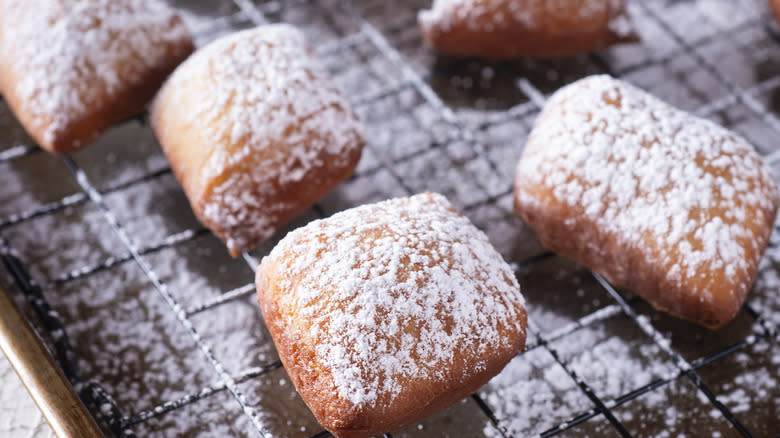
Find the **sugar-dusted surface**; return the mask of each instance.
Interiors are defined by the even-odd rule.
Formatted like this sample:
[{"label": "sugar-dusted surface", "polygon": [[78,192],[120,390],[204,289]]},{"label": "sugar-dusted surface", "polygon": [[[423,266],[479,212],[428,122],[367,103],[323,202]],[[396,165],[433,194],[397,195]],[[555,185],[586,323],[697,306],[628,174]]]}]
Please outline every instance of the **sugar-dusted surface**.
[{"label": "sugar-dusted surface", "polygon": [[675,438],[693,433],[697,436],[728,438],[741,436],[717,410],[713,410],[712,406],[690,381],[683,377],[674,380],[668,384],[647,393],[615,409],[615,414],[618,418],[634,436],[664,438]]},{"label": "sugar-dusted surface", "polygon": [[459,436],[466,436],[474,438],[491,437],[496,430],[486,415],[474,415],[479,412],[479,408],[473,398],[465,398],[444,411],[420,421],[392,434],[393,437],[404,438],[425,438],[443,431],[442,438],[455,438]]},{"label": "sugar-dusted surface", "polygon": [[[0,221],[7,219],[11,215],[32,210],[45,204],[56,201],[64,197],[78,192],[78,187],[75,181],[60,160],[47,154],[33,153],[24,157],[8,161],[0,160]],[[13,114],[5,101],[0,101],[0,153],[12,151],[25,151],[34,147],[35,143],[29,136]]]},{"label": "sugar-dusted surface", "polygon": [[[778,205],[778,193],[772,174],[749,143],[724,128],[676,109],[630,85],[607,76],[593,76],[569,85],[552,96],[529,138],[516,174],[516,198],[518,209],[526,218],[541,217],[559,221],[561,229],[573,229],[578,222],[592,234],[566,247],[574,257],[586,255],[589,259],[580,261],[601,270],[610,280],[628,288],[635,280],[631,269],[644,270],[647,281],[663,284],[680,296],[677,302],[655,290],[661,287],[651,283],[640,292],[660,306],[694,319],[697,315],[681,301],[693,298],[713,309],[715,323],[722,323],[727,314],[735,314],[751,285]],[[584,239],[602,242],[592,247]],[[621,259],[615,252],[624,254],[629,258]]]},{"label": "sugar-dusted surface", "polygon": [[87,148],[72,155],[73,159],[83,170],[97,189],[102,190],[115,187],[141,179],[150,174],[168,169],[168,164],[153,134],[144,123],[138,120],[131,120],[115,126],[108,130],[96,141]]},{"label": "sugar-dusted surface", "polygon": [[8,162],[0,162],[0,217],[0,221],[8,220],[11,216],[25,212],[29,212],[78,192],[78,186],[67,169],[59,159],[48,154],[36,152],[30,155]]},{"label": "sugar-dusted surface", "polygon": [[46,292],[47,298],[59,312],[76,351],[84,381],[98,381],[113,396],[128,415],[149,409],[161,403],[187,395],[192,388],[201,388],[215,382],[218,376],[205,362],[188,334],[158,295],[136,263],[128,263],[72,282],[60,288]]},{"label": "sugar-dusted surface", "polygon": [[263,423],[273,437],[284,438],[305,438],[310,437],[323,430],[307,407],[301,399],[285,370],[281,368],[239,385],[240,390],[246,393],[251,405],[260,412],[263,418]]},{"label": "sugar-dusted surface", "polygon": [[587,53],[618,42],[632,41],[632,23],[625,14],[624,0],[556,0],[552,1],[532,0],[509,1],[503,0],[435,0],[430,10],[422,10],[419,15],[419,22],[427,43],[436,50],[448,54],[465,57],[472,56],[491,58],[514,58],[527,56],[544,57],[564,56],[579,53]]},{"label": "sugar-dusted surface", "polygon": [[[498,198],[495,202],[484,205],[480,205],[468,210],[466,214],[478,228],[485,231],[491,242],[506,260],[510,260],[522,263],[530,258],[546,252],[546,250],[537,239],[533,231],[523,225],[512,213],[512,204],[511,193]],[[523,272],[520,277],[521,285],[524,295],[528,296],[527,289],[532,283],[526,277],[527,273]],[[528,310],[532,312],[539,307],[535,305]]]},{"label": "sugar-dusted surface", "polygon": [[[780,289],[780,235],[774,233],[771,238],[769,246],[759,268],[758,275],[749,299],[749,303],[769,322],[773,324],[777,327],[780,327]],[[776,230],[778,225],[780,222],[776,222]]]},{"label": "sugar-dusted surface", "polygon": [[[780,431],[780,376],[777,371],[780,367],[780,347],[774,340],[764,340],[749,348],[731,355],[721,362],[711,364],[701,369],[700,375],[710,386],[720,401],[726,405],[743,424],[757,436],[776,436]],[[717,410],[710,410],[709,415],[718,416]],[[764,417],[769,421],[761,420]]]},{"label": "sugar-dusted surface", "polygon": [[357,109],[366,126],[367,130],[372,133],[370,146],[394,161],[412,156],[440,144],[453,136],[452,128],[445,125],[436,110],[426,103],[422,97],[412,89],[406,89],[374,101]]},{"label": "sugar-dusted surface", "polygon": [[[246,251],[272,234],[282,221],[301,206],[314,191],[301,185],[334,184],[330,175],[339,175],[356,163],[364,142],[361,125],[329,78],[328,72],[312,53],[303,33],[289,25],[277,24],[234,33],[206,46],[179,67],[163,88],[153,108],[152,119],[171,163],[201,218],[224,240],[232,252]],[[180,151],[181,134],[196,144],[186,144],[187,152]]]},{"label": "sugar-dusted surface", "polygon": [[[474,153],[469,145],[461,143],[450,143],[450,144],[426,151],[409,159],[398,163],[396,167],[401,177],[412,190],[418,192],[426,190],[436,191],[453,200],[453,204],[459,209],[483,203],[491,196],[497,195],[508,190],[507,180],[502,179],[493,173],[489,162]],[[450,182],[462,177],[461,184],[453,186]],[[465,159],[458,156],[459,152],[466,152]]]},{"label": "sugar-dusted surface", "polygon": [[24,393],[25,389],[15,374],[14,370],[6,358],[0,354],[0,380],[5,382],[0,388],[0,430],[12,437],[55,438],[56,436],[31,397]]},{"label": "sugar-dusted surface", "polygon": [[[513,274],[482,233],[454,211],[444,197],[433,194],[423,194],[365,206],[339,213],[325,220],[313,222],[285,237],[264,261],[258,275],[258,291],[264,312],[273,312],[275,319],[271,324],[281,338],[295,343],[295,349],[312,349],[312,361],[324,370],[328,383],[339,399],[361,408],[384,411],[398,398],[416,397],[406,392],[417,384],[440,386],[442,392],[452,391],[454,382],[441,370],[456,366],[463,369],[465,380],[488,365],[490,353],[515,349],[516,335],[524,336],[525,328],[520,325],[525,303]],[[464,352],[472,363],[452,362]]]},{"label": "sugar-dusted surface", "polygon": [[[189,307],[211,300],[225,292],[248,284],[246,277],[254,272],[244,260],[232,258],[218,239],[208,233],[204,233],[155,253],[148,255],[150,262],[157,267],[156,272],[164,282],[168,285],[171,292],[182,305]],[[249,317],[250,322],[255,318]]]},{"label": "sugar-dusted surface", "polygon": [[[331,74],[336,85],[350,101],[359,101],[365,96],[369,96],[378,92],[389,85],[400,82],[400,76],[397,67],[382,57],[374,46],[367,42],[363,41],[339,49],[334,52],[330,52],[322,61]],[[367,114],[358,107],[356,109],[361,118],[365,122]]]},{"label": "sugar-dusted surface", "polygon": [[211,345],[215,355],[232,375],[238,375],[253,367],[262,367],[277,362],[278,356],[270,335],[262,319],[261,313],[256,301],[256,295],[250,292],[243,297],[207,312],[193,315],[192,322],[196,329],[203,334],[204,340]]},{"label": "sugar-dusted surface", "polygon": [[[189,229],[195,230],[202,227],[195,217],[179,184],[171,173],[166,173],[133,185],[126,189],[116,192],[109,193],[104,196],[105,201],[128,231],[138,238],[140,244],[151,244],[158,243],[167,236]],[[128,154],[122,153],[119,157],[124,157]]]},{"label": "sugar-dusted surface", "polygon": [[124,253],[124,248],[102,216],[98,209],[86,202],[59,211],[55,213],[38,217],[3,229],[3,235],[18,252],[28,271],[34,280],[43,283],[60,277],[75,269],[102,261],[111,256],[116,256]]},{"label": "sugar-dusted surface", "polygon": [[167,437],[170,431],[175,431],[175,436],[188,437],[244,437],[255,436],[252,431],[252,426],[237,404],[227,391],[222,391],[214,395],[178,409],[171,413],[156,417],[136,425],[132,429],[138,437]]},{"label": "sugar-dusted surface", "polygon": [[599,415],[587,421],[587,422],[574,425],[556,435],[556,437],[567,438],[617,438],[621,436],[618,432],[603,415]]},{"label": "sugar-dusted surface", "polygon": [[550,344],[574,372],[589,385],[602,400],[613,400],[622,395],[637,389],[655,380],[677,372],[675,364],[649,337],[645,336],[632,320],[621,314],[582,329]]},{"label": "sugar-dusted surface", "polygon": [[[548,259],[540,261],[520,270],[520,279],[524,294],[529,302],[535,303],[529,308],[529,315],[544,333],[550,333],[560,329],[595,311],[608,305],[611,301],[607,294],[595,280],[590,272],[585,268],[563,257],[554,256]],[[539,243],[539,254],[544,252]],[[530,229],[525,232],[530,233]]]},{"label": "sugar-dusted surface", "polygon": [[0,15],[5,23],[0,32],[0,58],[9,65],[8,70],[19,78],[14,91],[22,103],[20,111],[32,114],[33,125],[42,130],[43,141],[49,144],[72,128],[71,124],[105,105],[104,96],[113,99],[130,86],[137,86],[148,73],[167,63],[172,55],[171,44],[179,44],[189,39],[189,32],[176,18],[174,11],[166,4],[158,0],[135,0],[116,2],[108,0],[63,2],[51,0],[35,2],[6,1],[0,2]]},{"label": "sugar-dusted surface", "polygon": [[5,101],[0,101],[0,129],[4,133],[2,138],[0,138],[0,153],[15,147],[24,146],[32,147],[34,142],[25,131],[21,124],[17,121],[10,109]]},{"label": "sugar-dusted surface", "polygon": [[317,38],[310,41],[315,50],[321,47],[330,47],[346,36],[358,33],[359,26],[346,14],[343,2],[337,0],[291,1],[274,3],[255,0],[269,22],[277,22],[288,23],[308,34],[316,34]]},{"label": "sugar-dusted surface", "polygon": [[[686,111],[694,111],[710,102],[715,101],[728,95],[728,88],[699,66],[696,59],[687,53],[678,54],[663,62],[654,63],[647,67],[629,71],[621,78],[638,87],[649,92],[654,96],[676,107]],[[674,78],[675,87],[669,86],[669,78]]]},{"label": "sugar-dusted surface", "polygon": [[[540,349],[534,349],[516,358],[497,376],[478,392],[495,413],[498,420],[513,436],[529,436],[536,435],[572,417],[577,413],[585,412],[593,406],[585,395],[578,391],[575,382],[547,351]],[[485,431],[487,436],[496,438],[501,435],[486,424]]]},{"label": "sugar-dusted surface", "polygon": [[[622,14],[624,0],[588,0],[584,1],[558,0],[551,1],[538,0],[509,1],[505,0],[434,0],[431,10],[422,11],[419,18],[424,27],[435,23],[446,29],[452,26],[451,21],[456,20],[466,23],[470,30],[491,32],[513,26],[522,26],[529,29],[537,29],[545,25],[546,21],[557,12],[564,11],[573,16],[568,18],[573,22],[594,22],[598,25],[606,17],[607,22],[615,20]],[[614,24],[616,32],[629,25],[622,22]],[[510,12],[510,16],[503,14],[507,7]]]},{"label": "sugar-dusted surface", "polygon": [[[370,173],[352,178],[332,191],[323,198],[319,204],[327,215],[342,211],[357,205],[361,205],[378,202],[389,199],[403,196],[405,192],[398,182],[396,178],[385,169],[380,169]],[[302,226],[319,216],[312,215],[296,223],[296,227],[286,230],[291,231],[299,226]],[[367,184],[370,180],[373,184]]]},{"label": "sugar-dusted surface", "polygon": [[[645,315],[652,323],[670,342],[671,347],[687,360],[692,361],[706,357],[721,351],[747,337],[756,333],[760,332],[760,326],[746,311],[742,310],[737,315],[729,324],[719,330],[711,330],[653,309],[649,304],[642,302],[635,306],[636,311],[641,315]],[[746,302],[753,306],[758,298],[754,293],[758,291],[754,289]],[[771,317],[772,312],[761,312]]]}]

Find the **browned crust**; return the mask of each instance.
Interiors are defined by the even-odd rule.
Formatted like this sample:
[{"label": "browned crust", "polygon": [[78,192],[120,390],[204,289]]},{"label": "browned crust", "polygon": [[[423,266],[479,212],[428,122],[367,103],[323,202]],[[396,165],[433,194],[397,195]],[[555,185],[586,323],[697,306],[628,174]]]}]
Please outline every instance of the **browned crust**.
[{"label": "browned crust", "polygon": [[[243,222],[231,227],[211,220],[204,215],[205,208],[219,181],[201,178],[201,169],[206,163],[213,149],[203,144],[204,140],[200,133],[201,127],[194,129],[188,123],[182,111],[177,111],[176,106],[180,103],[167,99],[170,85],[166,84],[156,99],[150,114],[150,124],[171,166],[173,172],[181,184],[197,218],[221,240],[227,242],[229,236],[240,235],[246,239],[244,244],[230,248],[230,253],[234,257],[257,246],[270,236],[248,232],[247,224]],[[296,182],[280,181],[283,175],[267,181],[272,186],[264,190],[255,186],[247,188],[248,194],[259,201],[255,207],[244,206],[248,219],[260,217],[270,218],[272,228],[279,228],[302,213],[352,174],[360,159],[366,140],[356,133],[357,142],[342,155],[334,156],[323,149],[318,152],[316,161],[323,164],[309,169],[304,178]],[[250,167],[260,159],[256,157],[248,163],[237,163],[225,172],[223,180],[232,174],[256,172]],[[315,144],[330,141],[326,137],[328,133],[311,131],[310,143]],[[268,144],[267,149],[284,149],[286,145],[284,137]],[[351,116],[351,109],[341,108],[346,118]],[[233,149],[241,149],[234,144]]]},{"label": "browned crust", "polygon": [[[749,286],[740,286],[731,297],[729,289],[711,290],[715,300],[708,304],[699,301],[698,296],[689,291],[698,285],[691,283],[682,283],[669,280],[667,271],[661,264],[649,262],[646,249],[623,245],[618,236],[601,232],[596,224],[582,217],[567,224],[562,218],[570,217],[570,211],[559,211],[538,207],[531,203],[524,203],[519,200],[516,189],[514,211],[535,232],[543,245],[558,254],[573,259],[601,275],[616,287],[631,290],[641,296],[657,309],[700,324],[711,329],[720,328],[736,316],[749,290]],[[763,253],[767,245],[769,232],[759,238],[759,253]],[[758,263],[751,263],[745,277],[753,279],[757,273]],[[740,284],[750,284],[746,281]]]},{"label": "browned crust", "polygon": [[[426,43],[435,50],[450,55],[501,59],[523,57],[559,57],[595,51],[619,43],[635,42],[639,39],[634,32],[618,33],[613,30],[610,24],[617,18],[628,20],[623,3],[617,11],[607,9],[606,13],[587,21],[580,19],[576,10],[582,6],[580,1],[571,1],[567,8],[561,8],[553,13],[539,12],[535,14],[538,25],[535,29],[515,19],[511,9],[512,1],[504,1],[496,12],[506,18],[501,26],[491,22],[492,17],[483,15],[474,21],[452,14],[444,20],[427,24],[422,20],[420,24]],[[481,0],[473,0],[477,5]],[[528,8],[539,8],[537,5]]]},{"label": "browned crust", "polygon": [[[302,180],[295,183],[282,182],[277,179],[271,181],[273,189],[268,192],[263,192],[258,189],[254,190],[254,195],[260,200],[258,207],[246,209],[249,217],[264,215],[272,218],[270,225],[275,230],[281,227],[304,212],[334,188],[349,178],[359,162],[365,142],[361,140],[356,147],[350,148],[344,156],[337,158],[344,165],[336,166],[336,157],[330,155],[323,151],[319,155],[323,165],[310,169]],[[213,189],[213,185],[205,192],[203,197],[197,200],[190,199],[199,220],[210,229],[223,241],[227,241],[228,236],[243,233],[243,225],[239,224],[233,227],[227,227],[223,224],[212,221],[203,216],[203,205]],[[264,235],[254,235],[247,239],[245,244],[230,248],[230,254],[234,257],[259,245],[270,236]]]},{"label": "browned crust", "polygon": [[[25,103],[16,91],[16,84],[25,71],[13,71],[8,63],[0,61],[0,89],[10,108],[33,139],[43,148],[51,153],[64,154],[74,152],[88,145],[111,125],[142,112],[170,73],[194,51],[194,44],[191,38],[168,44],[165,62],[140,74],[139,79],[136,83],[126,83],[114,96],[109,96],[106,91],[97,85],[93,89],[94,93],[93,106],[82,116],[71,116],[63,130],[59,132],[48,142],[44,135],[51,119],[39,122],[43,118],[25,110]],[[185,26],[180,16],[174,16],[170,26]],[[100,79],[95,77],[95,82],[99,85]]]},{"label": "browned crust", "polygon": [[[632,290],[646,300],[655,308],[713,329],[720,328],[735,317],[745,299],[758,270],[760,258],[767,246],[772,228],[771,221],[777,211],[777,199],[773,204],[773,208],[761,212],[760,216],[767,219],[755,229],[761,230],[756,238],[757,248],[744,248],[755,253],[747,261],[749,266],[743,277],[735,282],[740,285],[735,290],[728,281],[716,281],[726,275],[722,273],[711,273],[683,281],[674,281],[669,278],[668,269],[657,257],[653,257],[653,249],[648,246],[629,246],[618,235],[603,230],[575,208],[560,203],[544,201],[545,195],[539,193],[545,189],[536,188],[525,182],[522,175],[517,174],[514,192],[514,212],[536,233],[543,245],[552,251],[572,259],[600,274],[616,287]],[[707,290],[714,296],[711,302],[701,301],[695,290]],[[530,198],[534,201],[523,201]]]},{"label": "browned crust", "polygon": [[[197,218],[221,240],[229,245],[229,252],[234,257],[257,246],[269,237],[271,233],[299,215],[351,175],[359,162],[366,140],[352,122],[358,118],[345,102],[333,103],[295,121],[282,137],[266,139],[267,143],[262,150],[253,150],[250,157],[228,165],[219,175],[209,178],[203,176],[202,169],[217,150],[230,153],[245,150],[250,137],[237,141],[229,138],[229,130],[219,129],[223,120],[192,122],[189,112],[180,108],[201,103],[188,100],[197,93],[186,92],[209,87],[209,81],[217,80],[210,76],[210,72],[205,71],[200,74],[179,77],[164,84],[151,107],[150,124],[170,164],[174,174],[180,182]],[[239,192],[256,201],[253,205],[245,204],[240,207],[244,220],[231,225],[206,217],[206,205],[218,203],[226,212],[232,210],[215,195],[225,181],[234,176],[258,176],[258,162],[269,168],[281,168],[282,164],[275,156],[287,156],[276,152],[289,150],[288,138],[306,135],[305,145],[321,145],[344,141],[349,143],[337,154],[331,153],[324,147],[316,150],[316,156],[310,157],[313,164],[299,180],[291,181],[282,174],[273,172],[261,175],[263,186],[252,183],[231,187],[232,192]],[[332,130],[318,127],[315,120],[325,111],[334,111],[350,128],[335,125]],[[205,138],[203,131],[224,132],[217,140]],[[263,233],[253,226],[259,218],[268,225]],[[315,78],[325,86],[330,77]],[[336,129],[349,138],[345,140],[335,133]],[[181,69],[191,68],[186,62]],[[313,56],[311,50],[307,47],[308,56]]]},{"label": "browned crust", "polygon": [[149,113],[149,123],[156,138],[167,158],[172,171],[181,185],[196,215],[202,210],[200,201],[203,195],[205,182],[199,176],[199,171],[204,165],[208,157],[206,149],[198,146],[202,141],[200,133],[186,122],[180,112],[176,110],[177,103],[170,98],[172,84],[168,81],[162,87],[152,103]]},{"label": "browned crust", "polygon": [[258,269],[256,280],[259,305],[282,362],[297,390],[318,421],[337,438],[365,438],[396,430],[444,409],[474,392],[502,370],[507,363],[524,347],[526,338],[527,315],[525,309],[520,309],[522,332],[505,328],[503,336],[507,341],[506,347],[480,358],[485,366],[478,370],[473,370],[473,363],[478,359],[459,353],[455,366],[441,372],[446,373],[449,384],[419,384],[404,395],[395,399],[388,405],[373,407],[359,407],[339,398],[330,373],[319,365],[314,350],[316,346],[308,344],[289,327],[285,325],[285,310],[278,306],[274,297],[288,292],[276,287],[279,278],[291,275],[281,271],[267,257]]}]

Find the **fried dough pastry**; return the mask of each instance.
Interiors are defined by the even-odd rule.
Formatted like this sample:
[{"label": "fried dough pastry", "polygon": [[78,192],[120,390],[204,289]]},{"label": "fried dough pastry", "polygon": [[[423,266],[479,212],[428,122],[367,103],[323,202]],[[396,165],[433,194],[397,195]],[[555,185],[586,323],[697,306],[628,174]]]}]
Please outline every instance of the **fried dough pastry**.
[{"label": "fried dough pastry", "polygon": [[617,43],[637,41],[632,26],[626,14],[624,0],[434,0],[432,8],[419,13],[419,21],[425,40],[430,47],[442,53],[457,56],[471,56],[487,58],[545,57],[556,57],[595,51]]},{"label": "fried dough pastry", "polygon": [[714,329],[728,323],[738,312],[754,280],[774,222],[778,204],[778,191],[770,170],[747,141],[727,129],[674,108],[639,89],[608,76],[592,76],[565,87],[551,96],[531,133],[517,169],[514,196],[516,214],[536,232],[545,246],[598,272],[617,287],[633,290],[656,308]]},{"label": "fried dough pastry", "polygon": [[122,1],[100,0],[0,0],[0,90],[18,119],[39,145],[50,152],[69,153],[87,145],[109,126],[142,111],[171,71],[191,53],[194,47],[190,33],[174,10],[160,0],[128,0]]},{"label": "fried dough pastry", "polygon": [[524,300],[512,271],[481,231],[454,210],[442,195],[424,194],[357,207],[311,223],[287,235],[262,262],[256,277],[259,305],[283,363],[296,388],[319,422],[337,438],[361,438],[395,430],[443,409],[474,392],[498,372],[524,347],[526,336],[526,314]]},{"label": "fried dough pastry", "polygon": [[233,256],[253,248],[270,236],[282,225],[301,213],[351,174],[359,160],[364,142],[361,123],[333,84],[327,70],[314,56],[302,33],[291,26],[280,24],[259,27],[223,37],[197,52],[174,72],[161,90],[152,107],[151,124],[176,176],[182,185],[196,216],[222,240]]}]

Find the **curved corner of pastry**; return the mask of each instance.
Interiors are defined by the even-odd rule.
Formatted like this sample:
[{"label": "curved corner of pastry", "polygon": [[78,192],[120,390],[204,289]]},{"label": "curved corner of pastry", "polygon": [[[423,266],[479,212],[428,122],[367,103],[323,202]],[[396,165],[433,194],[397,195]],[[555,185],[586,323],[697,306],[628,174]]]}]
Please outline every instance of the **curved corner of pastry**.
[{"label": "curved corner of pastry", "polygon": [[735,305],[727,306],[722,306],[697,319],[686,318],[705,327],[706,328],[713,331],[718,330],[724,327],[734,320],[741,308],[742,302],[745,300],[739,300]]},{"label": "curved corner of pastry", "polygon": [[23,108],[17,117],[27,132],[41,148],[52,154],[65,155],[75,152],[85,147],[98,137],[101,132],[78,126],[85,120],[79,119],[63,123],[41,114],[30,115],[29,111]]},{"label": "curved corner of pastry", "polygon": [[92,133],[85,137],[81,138],[75,137],[65,132],[51,138],[51,142],[38,143],[41,147],[52,153],[60,155],[67,155],[78,151],[84,148],[93,142],[100,134],[100,132]]}]

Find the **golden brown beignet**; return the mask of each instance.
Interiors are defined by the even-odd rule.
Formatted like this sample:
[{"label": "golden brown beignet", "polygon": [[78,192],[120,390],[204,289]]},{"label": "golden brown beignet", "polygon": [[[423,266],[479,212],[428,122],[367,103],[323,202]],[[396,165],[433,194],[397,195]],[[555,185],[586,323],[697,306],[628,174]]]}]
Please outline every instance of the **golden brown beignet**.
[{"label": "golden brown beignet", "polygon": [[54,153],[68,153],[85,146],[112,124],[141,112],[170,72],[191,53],[194,47],[191,36],[179,16],[163,2],[156,0],[128,0],[122,1],[100,0],[0,0],[0,91],[21,123],[41,147]]},{"label": "golden brown beignet", "polygon": [[633,290],[657,308],[712,328],[723,326],[737,314],[754,280],[759,261],[767,245],[778,206],[778,192],[773,177],[751,145],[737,135],[713,123],[678,110],[639,89],[608,76],[592,76],[565,87],[551,96],[529,137],[516,173],[514,200],[516,214],[535,230],[543,243],[552,250],[577,261],[598,272],[616,286]]},{"label": "golden brown beignet", "polygon": [[257,274],[258,301],[282,361],[300,395],[322,425],[337,437],[360,438],[394,430],[438,411],[467,396],[500,371],[524,347],[526,335],[526,312],[520,288],[511,270],[485,236],[464,217],[457,213],[442,195],[427,193],[354,208],[311,223],[287,235],[263,260]]},{"label": "golden brown beignet", "polygon": [[625,12],[624,0],[435,0],[431,9],[419,13],[419,20],[425,40],[430,47],[443,53],[458,56],[473,56],[487,58],[542,57],[554,57],[594,51],[616,43],[637,41],[630,22]]},{"label": "golden brown beignet", "polygon": [[152,107],[151,125],[198,218],[223,240],[233,256],[252,248],[270,236],[276,229],[302,212],[351,174],[359,160],[364,142],[361,124],[331,81],[327,70],[313,55],[301,32],[288,25],[269,25],[236,33],[222,38],[200,50],[178,68],[162,88]]}]

